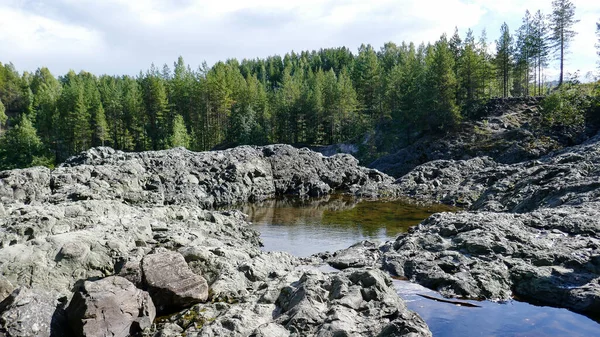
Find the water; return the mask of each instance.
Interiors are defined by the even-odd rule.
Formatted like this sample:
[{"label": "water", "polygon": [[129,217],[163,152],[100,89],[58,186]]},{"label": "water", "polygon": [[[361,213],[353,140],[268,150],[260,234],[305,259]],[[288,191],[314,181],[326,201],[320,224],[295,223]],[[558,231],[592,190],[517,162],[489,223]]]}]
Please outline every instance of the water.
[{"label": "water", "polygon": [[418,206],[404,202],[365,201],[359,202],[354,198],[339,196],[331,196],[321,199],[310,199],[306,200],[292,199],[269,200],[264,202],[246,205],[241,209],[244,213],[248,214],[256,229],[260,231],[265,251],[286,251],[300,257],[306,257],[319,252],[340,250],[362,240],[392,240],[400,233],[405,232],[411,227],[419,223],[431,214],[437,212],[454,210],[446,205]]},{"label": "water", "polygon": [[[364,239],[393,240],[395,236],[420,222],[432,213],[453,210],[446,206],[418,206],[401,202],[366,201],[358,202],[351,198],[337,196],[323,199],[302,201],[295,199],[272,200],[257,204],[247,205],[242,208],[260,232],[265,251],[286,251],[298,256],[304,257],[319,252],[340,250]],[[441,298],[437,293],[414,283],[395,280],[394,285],[399,295],[403,298],[410,309],[416,311],[426,322],[435,336],[600,336],[600,325],[591,319],[564,309],[536,306],[525,302],[511,301],[504,303],[464,301],[480,307],[469,307],[435,301],[421,297],[420,294]],[[333,272],[331,268],[325,267],[322,271]]]}]

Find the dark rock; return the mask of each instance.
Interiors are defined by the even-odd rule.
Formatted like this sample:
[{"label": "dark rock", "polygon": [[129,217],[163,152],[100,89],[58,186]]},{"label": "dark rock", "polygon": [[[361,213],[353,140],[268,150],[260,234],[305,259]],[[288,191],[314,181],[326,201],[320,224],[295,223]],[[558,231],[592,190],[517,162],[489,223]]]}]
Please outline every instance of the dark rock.
[{"label": "dark rock", "polygon": [[160,314],[169,313],[186,308],[194,304],[206,301],[208,297],[208,285],[206,280],[200,275],[195,274],[188,266],[183,256],[176,252],[172,252],[165,250],[160,250],[152,254],[146,255],[143,259],[142,264],[143,276],[144,282]]},{"label": "dark rock", "polygon": [[129,336],[140,332],[144,329],[150,327],[156,315],[155,307],[148,293],[138,289],[130,282],[122,277],[113,276],[97,281],[85,281],[81,289],[76,292],[66,310],[70,328],[76,336]]}]

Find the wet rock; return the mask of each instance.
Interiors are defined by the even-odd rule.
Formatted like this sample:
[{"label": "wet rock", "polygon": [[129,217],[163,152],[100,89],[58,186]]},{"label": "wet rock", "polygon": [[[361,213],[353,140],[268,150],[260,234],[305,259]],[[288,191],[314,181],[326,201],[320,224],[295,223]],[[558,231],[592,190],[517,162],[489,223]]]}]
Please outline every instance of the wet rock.
[{"label": "wet rock", "polygon": [[157,307],[159,313],[168,313],[176,311],[207,300],[208,296],[208,285],[206,280],[200,275],[195,274],[188,266],[183,256],[176,252],[172,252],[165,250],[160,250],[152,254],[147,255],[143,258],[142,265],[144,282],[148,289],[149,293]]},{"label": "wet rock", "polygon": [[148,293],[137,288],[129,281],[121,277],[113,276],[97,281],[85,281],[81,289],[75,293],[66,311],[70,328],[76,336],[128,336],[138,333],[151,326],[156,314],[155,308]]}]

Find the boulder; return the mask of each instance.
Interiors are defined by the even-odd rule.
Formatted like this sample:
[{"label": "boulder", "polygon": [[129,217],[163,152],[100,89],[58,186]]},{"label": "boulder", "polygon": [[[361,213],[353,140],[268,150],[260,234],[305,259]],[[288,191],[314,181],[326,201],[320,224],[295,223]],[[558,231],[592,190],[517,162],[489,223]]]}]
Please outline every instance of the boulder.
[{"label": "boulder", "polygon": [[195,274],[188,266],[183,256],[179,253],[161,249],[154,253],[145,256],[142,261],[142,266],[144,282],[153,300],[157,307],[159,313],[171,313],[188,307],[194,304],[206,301],[208,297],[208,285],[206,280],[200,275]]},{"label": "boulder", "polygon": [[23,337],[38,336],[42,337],[57,336],[62,336],[65,328],[64,321],[64,316],[59,302],[55,293],[49,292],[43,290],[24,288],[18,288],[0,303],[0,334],[4,333],[8,337]]},{"label": "boulder", "polygon": [[139,332],[151,326],[156,315],[156,310],[148,293],[137,288],[129,281],[121,277],[112,276],[96,281],[85,281],[82,286],[74,295],[66,310],[70,328],[76,336],[119,336],[126,337]]}]

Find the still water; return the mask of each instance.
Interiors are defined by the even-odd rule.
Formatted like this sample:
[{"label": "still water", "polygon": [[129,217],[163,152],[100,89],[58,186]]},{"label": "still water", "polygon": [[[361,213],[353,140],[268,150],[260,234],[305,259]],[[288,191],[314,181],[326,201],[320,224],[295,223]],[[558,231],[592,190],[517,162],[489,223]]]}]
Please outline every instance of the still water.
[{"label": "still water", "polygon": [[249,219],[260,232],[264,245],[264,249],[270,251],[285,251],[300,257],[306,257],[319,252],[329,251],[331,252],[346,248],[357,242],[368,239],[373,240],[391,240],[401,233],[416,225],[433,213],[454,210],[446,205],[418,206],[403,202],[364,201],[360,202],[353,198],[345,196],[331,196],[321,199],[309,199],[305,200],[291,199],[268,200],[264,202],[246,205],[242,208],[243,212],[249,215]]},{"label": "still water", "polygon": [[[263,249],[269,251],[286,251],[302,258],[318,252],[340,250],[364,239],[393,240],[397,234],[404,232],[433,213],[454,210],[446,206],[417,206],[403,202],[364,201],[358,202],[352,198],[335,196],[322,199],[299,200],[295,199],[272,200],[243,206],[242,211],[249,215],[249,219],[260,232],[264,245]],[[600,336],[600,324],[584,316],[563,309],[535,306],[526,302],[512,301],[504,303],[466,301],[479,307],[470,307],[436,301],[424,298],[420,294],[440,298],[438,294],[428,289],[406,281],[394,281],[395,288],[410,309],[415,311],[425,320],[435,336]],[[334,272],[331,268],[323,268],[327,271]]]}]

